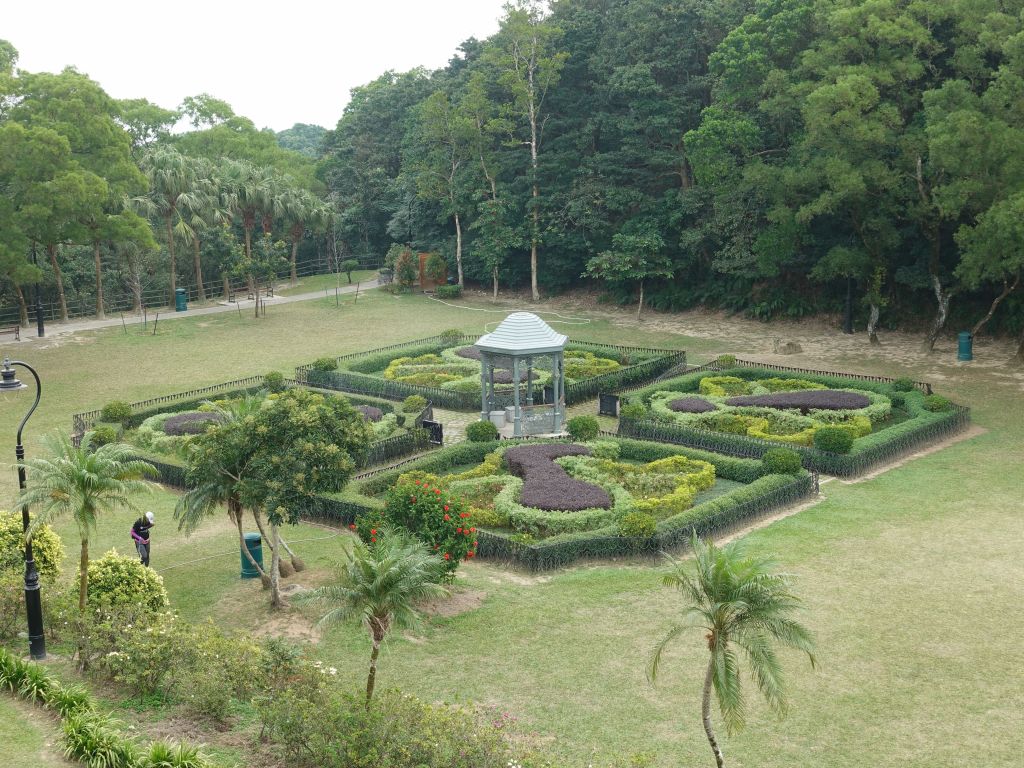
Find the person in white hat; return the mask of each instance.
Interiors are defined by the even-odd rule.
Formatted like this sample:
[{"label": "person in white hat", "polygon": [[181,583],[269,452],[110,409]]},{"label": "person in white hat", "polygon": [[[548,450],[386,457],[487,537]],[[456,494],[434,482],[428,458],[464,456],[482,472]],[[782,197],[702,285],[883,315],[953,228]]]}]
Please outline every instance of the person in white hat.
[{"label": "person in white hat", "polygon": [[152,511],[147,511],[144,516],[135,521],[132,527],[131,535],[141,559],[142,564],[148,567],[150,560],[150,530],[155,524],[155,519]]}]

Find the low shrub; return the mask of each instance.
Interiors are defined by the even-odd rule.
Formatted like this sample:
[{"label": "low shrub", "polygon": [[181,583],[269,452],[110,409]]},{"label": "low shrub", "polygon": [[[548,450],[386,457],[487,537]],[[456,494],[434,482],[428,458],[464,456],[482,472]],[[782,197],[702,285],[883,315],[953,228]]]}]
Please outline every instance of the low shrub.
[{"label": "low shrub", "polygon": [[360,412],[366,421],[374,423],[380,422],[383,417],[383,411],[379,408],[373,406],[363,405],[354,405],[354,409]]},{"label": "low shrub", "polygon": [[802,463],[800,454],[793,450],[785,448],[772,448],[765,452],[761,460],[765,474],[799,474],[802,469]]},{"label": "low shrub", "polygon": [[402,410],[407,413],[418,413],[424,410],[427,405],[427,399],[420,395],[411,395],[406,397],[402,403]]},{"label": "low shrub", "polygon": [[645,407],[642,403],[636,402],[631,402],[621,407],[620,412],[620,418],[638,420],[643,419],[647,412]]},{"label": "low shrub", "polygon": [[221,422],[223,418],[218,412],[207,412],[193,411],[171,415],[163,421],[163,431],[166,435],[174,437],[203,434],[210,425]]},{"label": "low shrub", "polygon": [[566,424],[567,430],[573,440],[581,442],[587,442],[595,439],[598,435],[600,431],[600,426],[598,420],[592,416],[576,416],[568,420]]},{"label": "low shrub", "polygon": [[270,393],[281,393],[286,388],[285,377],[280,371],[271,371],[264,375],[263,380],[264,385]]},{"label": "low shrub", "polygon": [[824,384],[803,379],[786,379],[775,377],[772,378],[762,379],[755,381],[756,386],[765,389],[770,393],[815,390],[821,390],[826,388]]},{"label": "low shrub", "polygon": [[856,410],[866,408],[873,403],[866,395],[848,391],[817,388],[794,391],[781,391],[766,395],[757,395],[733,397],[726,400],[726,404],[732,406],[750,406],[780,409],[799,409],[805,416],[811,409],[838,410]]},{"label": "low shrub", "polygon": [[88,568],[88,601],[91,606],[108,608],[131,607],[144,607],[154,612],[165,610],[170,605],[162,577],[152,569],[145,566],[135,557],[129,557],[118,554],[113,548],[97,560],[90,561]]},{"label": "low shrub", "polygon": [[704,413],[717,410],[715,404],[705,399],[694,397],[682,398],[671,400],[667,406],[671,411],[679,413]]},{"label": "low shrub", "polygon": [[457,285],[439,285],[436,289],[436,297],[443,299],[449,299],[460,298],[462,294],[462,286]]},{"label": "low shrub", "polygon": [[520,501],[524,506],[544,510],[575,511],[589,509],[609,509],[612,505],[611,497],[603,487],[568,476],[563,467],[556,463],[555,459],[568,456],[590,455],[590,449],[584,446],[552,443],[520,445],[507,450],[504,456],[505,462],[510,472],[524,480]]},{"label": "low shrub", "polygon": [[598,440],[588,444],[592,457],[600,459],[616,460],[620,457],[621,449],[619,443],[611,440]]},{"label": "low shrub", "polygon": [[722,397],[744,395],[750,392],[750,383],[742,379],[731,376],[706,376],[700,380],[699,391],[702,395],[718,396]]},{"label": "low shrub", "polygon": [[115,427],[108,425],[97,425],[87,433],[90,446],[97,448],[107,444],[117,442],[119,436]]},{"label": "low shrub", "polygon": [[655,534],[657,527],[657,521],[652,515],[642,512],[630,512],[623,517],[619,522],[618,527],[619,535],[624,537],[639,538],[649,538]]},{"label": "low shrub", "polygon": [[133,413],[131,406],[127,403],[123,401],[112,401],[103,406],[101,413],[101,420],[106,422],[123,423],[132,417]]},{"label": "low shrub", "polygon": [[449,328],[441,332],[439,336],[444,343],[449,344],[461,340],[464,334],[459,328]]},{"label": "low shrub", "polygon": [[931,412],[946,412],[953,409],[953,402],[944,396],[932,394],[925,397],[923,403],[924,409]]},{"label": "low shrub", "polygon": [[826,426],[815,430],[813,443],[815,448],[832,453],[841,454],[849,454],[854,442],[854,435],[850,430],[835,426]]},{"label": "low shrub", "polygon": [[315,360],[311,365],[312,370],[322,372],[327,372],[336,371],[338,368],[338,363],[336,359],[331,357],[322,357]]},{"label": "low shrub", "polygon": [[[406,528],[442,558],[449,578],[453,577],[459,563],[474,556],[476,544],[475,536],[476,528],[468,523],[469,512],[463,499],[443,488],[424,482],[414,481],[396,484],[387,494],[383,518],[392,524]],[[371,542],[375,541],[376,530],[360,531],[360,536]]]},{"label": "low shrub", "polygon": [[496,440],[499,434],[497,427],[492,422],[485,420],[479,420],[468,425],[466,429],[466,436],[469,441],[474,442],[488,442]]},{"label": "low shrub", "polygon": [[893,381],[891,385],[893,390],[897,392],[909,392],[915,390],[916,386],[914,380],[908,377],[900,377]]},{"label": "low shrub", "polygon": [[[20,512],[0,512],[0,572],[12,571],[20,575],[24,573],[25,545],[23,531],[23,520]],[[57,533],[48,525],[44,524],[38,528],[33,535],[33,555],[37,570],[41,578],[52,581],[58,576],[64,556],[63,544]]]},{"label": "low shrub", "polygon": [[734,366],[736,362],[736,355],[728,354],[718,356],[716,361],[719,366],[723,368],[730,368]]}]

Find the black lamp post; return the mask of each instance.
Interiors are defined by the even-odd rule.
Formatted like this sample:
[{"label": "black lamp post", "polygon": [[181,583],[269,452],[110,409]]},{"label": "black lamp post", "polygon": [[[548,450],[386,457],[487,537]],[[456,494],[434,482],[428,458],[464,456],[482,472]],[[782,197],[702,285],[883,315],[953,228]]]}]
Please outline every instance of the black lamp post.
[{"label": "black lamp post", "polygon": [[[45,640],[39,581],[39,575],[35,565],[31,541],[26,538],[25,547],[25,599],[27,612],[30,655],[33,660],[46,659]],[[28,370],[35,379],[36,389],[35,400],[20,424],[17,432],[16,455],[18,466],[19,489],[24,491],[26,484],[26,472],[24,466],[25,453],[22,438],[23,429],[39,403],[41,394],[41,383],[37,372],[28,364],[18,361],[11,361],[5,357],[0,375],[0,391],[17,391],[28,387],[16,378],[13,366],[20,366]],[[23,529],[27,537],[30,522],[28,505],[22,505]]]}]

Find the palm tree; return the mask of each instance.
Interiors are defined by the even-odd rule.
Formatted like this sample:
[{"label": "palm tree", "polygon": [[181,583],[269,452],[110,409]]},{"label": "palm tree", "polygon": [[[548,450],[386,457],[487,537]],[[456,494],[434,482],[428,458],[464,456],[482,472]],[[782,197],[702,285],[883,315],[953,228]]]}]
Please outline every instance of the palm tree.
[{"label": "palm tree", "polygon": [[196,194],[195,183],[195,163],[171,147],[160,147],[147,154],[143,159],[142,168],[149,181],[150,191],[148,198],[143,198],[148,204],[148,210],[162,218],[165,226],[170,264],[170,300],[173,307],[176,282],[175,228],[180,216],[179,205],[196,202],[190,199]]},{"label": "palm tree", "polygon": [[406,629],[418,626],[422,618],[414,606],[417,601],[446,595],[447,591],[441,584],[444,574],[443,562],[429,551],[426,546],[406,531],[383,529],[369,546],[357,538],[346,554],[336,583],[317,588],[296,597],[298,601],[327,605],[331,607],[319,620],[316,626],[324,626],[358,616],[370,636],[372,647],[366,690],[366,706],[369,707],[374,690],[378,658],[381,644],[392,629]]},{"label": "palm tree", "polygon": [[703,686],[702,717],[704,729],[719,768],[724,767],[724,758],[711,724],[711,694],[713,689],[728,733],[738,731],[745,723],[745,702],[741,688],[737,646],[745,653],[754,682],[772,709],[782,714],[786,708],[781,666],[772,646],[774,642],[806,652],[813,667],[815,663],[814,644],[809,631],[789,616],[801,606],[801,601],[791,593],[789,576],[776,572],[773,559],[747,556],[736,541],[720,548],[709,542],[705,544],[694,534],[691,541],[695,557],[695,569],[669,558],[670,565],[663,582],[679,589],[687,604],[682,621],[671,629],[656,647],[648,669],[648,680],[656,680],[664,648],[687,629],[703,628],[710,657]]},{"label": "palm tree", "polygon": [[77,525],[80,537],[79,590],[79,610],[85,612],[88,586],[89,534],[96,530],[98,519],[120,508],[136,510],[131,497],[135,494],[150,489],[153,485],[141,479],[145,475],[157,475],[155,468],[147,462],[133,458],[131,447],[121,443],[111,443],[92,450],[89,433],[84,437],[80,446],[75,446],[67,435],[60,433],[46,437],[44,443],[51,454],[50,458],[27,459],[23,464],[27,472],[28,484],[15,503],[17,507],[40,504],[41,508],[34,516],[29,532],[30,536],[43,525],[70,514]]},{"label": "palm tree", "polygon": [[279,208],[282,217],[285,221],[292,243],[290,262],[291,269],[290,276],[291,285],[295,285],[297,281],[297,271],[296,266],[299,243],[309,228],[318,229],[327,228],[331,222],[332,214],[331,208],[321,200],[307,190],[292,186],[283,189],[279,197]]}]

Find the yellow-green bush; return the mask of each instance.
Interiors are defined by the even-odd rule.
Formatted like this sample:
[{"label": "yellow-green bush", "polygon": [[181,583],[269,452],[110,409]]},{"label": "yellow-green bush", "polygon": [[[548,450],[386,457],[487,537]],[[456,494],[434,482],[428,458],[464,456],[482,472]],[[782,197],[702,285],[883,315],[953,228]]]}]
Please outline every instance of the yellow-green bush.
[{"label": "yellow-green bush", "polygon": [[701,394],[720,397],[745,395],[751,392],[751,383],[740,378],[728,376],[713,376],[703,378],[698,386]]},{"label": "yellow-green bush", "polygon": [[155,612],[166,609],[170,604],[162,578],[152,569],[142,565],[138,558],[120,555],[114,548],[98,559],[90,562],[88,568],[88,601],[91,606],[120,607],[145,607]]},{"label": "yellow-green bush", "polygon": [[[24,555],[25,551],[22,516],[20,512],[0,512],[0,572],[10,570],[20,572],[24,571]],[[60,538],[48,524],[38,527],[33,537],[33,555],[37,570],[42,578],[52,580],[57,577],[64,555],[64,548]]]}]

